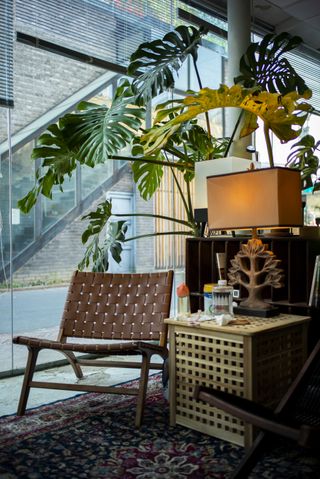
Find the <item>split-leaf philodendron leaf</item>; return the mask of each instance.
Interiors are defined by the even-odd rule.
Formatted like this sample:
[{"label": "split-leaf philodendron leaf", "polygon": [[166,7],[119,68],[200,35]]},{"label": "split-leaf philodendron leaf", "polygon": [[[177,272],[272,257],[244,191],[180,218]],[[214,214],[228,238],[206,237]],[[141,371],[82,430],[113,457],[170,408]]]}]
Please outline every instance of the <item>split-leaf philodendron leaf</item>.
[{"label": "split-leaf philodendron leaf", "polygon": [[132,83],[132,87],[135,94],[137,104],[146,104],[149,100],[167,90],[174,87],[174,72],[178,71],[189,54],[196,60],[198,48],[201,42],[201,38],[207,31],[203,28],[197,29],[196,27],[180,25],[175,30],[165,35],[161,41],[160,39],[141,44],[134,54],[131,57],[128,69],[128,74],[136,77]]},{"label": "split-leaf philodendron leaf", "polygon": [[157,125],[142,137],[145,147],[145,153],[149,154],[163,147],[179,127],[181,123],[188,121],[209,110],[224,107],[236,107],[241,108],[253,115],[239,135],[245,136],[251,133],[258,127],[258,122],[254,121],[254,117],[260,117],[268,128],[283,142],[297,138],[307,117],[307,113],[312,107],[304,101],[304,98],[295,92],[290,93],[284,96],[267,92],[260,92],[255,89],[250,90],[243,88],[240,84],[229,87],[223,84],[218,90],[204,88],[197,93],[175,102],[175,107],[170,107],[170,112],[166,114],[166,109],[161,106],[155,121],[163,120],[174,111],[176,115],[161,126]]}]

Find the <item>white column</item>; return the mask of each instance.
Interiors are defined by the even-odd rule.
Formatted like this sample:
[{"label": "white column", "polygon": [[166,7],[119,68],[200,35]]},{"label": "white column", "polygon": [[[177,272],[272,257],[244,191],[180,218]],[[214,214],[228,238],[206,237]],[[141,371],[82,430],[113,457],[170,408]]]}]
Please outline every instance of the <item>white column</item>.
[{"label": "white column", "polygon": [[[228,0],[228,67],[227,84],[230,86],[234,84],[234,78],[240,74],[239,67],[240,60],[250,43],[251,39],[251,0]],[[241,140],[233,142],[230,152],[231,155],[247,158],[251,158],[251,155],[246,152],[246,146],[251,145],[251,135]],[[229,136],[232,134],[234,127],[241,111],[240,109],[230,108],[226,110],[226,135]],[[236,138],[239,136],[239,128],[237,131]]]}]

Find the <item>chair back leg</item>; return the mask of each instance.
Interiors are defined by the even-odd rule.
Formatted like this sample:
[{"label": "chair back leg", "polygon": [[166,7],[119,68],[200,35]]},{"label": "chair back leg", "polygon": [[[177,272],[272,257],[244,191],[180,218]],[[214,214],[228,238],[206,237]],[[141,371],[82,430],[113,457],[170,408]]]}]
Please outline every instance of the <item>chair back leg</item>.
[{"label": "chair back leg", "polygon": [[254,441],[251,447],[246,451],[245,455],[237,467],[230,476],[230,479],[247,479],[249,476],[252,470],[260,459],[264,449],[265,449],[265,445],[268,440],[270,435],[264,432],[260,432]]},{"label": "chair back leg", "polygon": [[142,361],[140,377],[139,384],[139,390],[137,400],[136,413],[135,424],[136,428],[140,428],[142,421],[147,390],[149,374],[150,362],[150,356],[147,352],[142,355]]},{"label": "chair back leg", "polygon": [[39,349],[28,347],[28,357],[23,382],[17,411],[17,415],[22,416],[25,412],[28,399],[30,390],[30,384],[32,380],[39,351]]}]

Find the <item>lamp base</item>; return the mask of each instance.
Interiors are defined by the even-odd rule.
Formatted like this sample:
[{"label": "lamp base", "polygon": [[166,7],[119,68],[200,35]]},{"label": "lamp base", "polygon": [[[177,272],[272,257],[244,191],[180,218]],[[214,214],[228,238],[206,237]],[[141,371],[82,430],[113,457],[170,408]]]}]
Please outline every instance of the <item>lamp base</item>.
[{"label": "lamp base", "polygon": [[233,308],[233,312],[236,314],[248,316],[253,316],[265,318],[276,316],[280,313],[280,311],[278,307],[274,306],[270,306],[270,308],[266,309],[255,309],[238,306]]},{"label": "lamp base", "polygon": [[230,285],[240,284],[248,291],[248,297],[240,302],[239,306],[235,308],[235,312],[246,315],[262,317],[271,317],[279,314],[279,310],[265,302],[262,296],[262,292],[265,287],[271,286],[275,288],[279,288],[283,286],[282,282],[283,278],[283,270],[277,267],[280,261],[275,256],[272,251],[269,251],[259,238],[256,237],[256,232],[254,228],[253,233],[253,238],[250,239],[247,244],[241,244],[240,250],[231,262],[231,267],[228,274]]}]

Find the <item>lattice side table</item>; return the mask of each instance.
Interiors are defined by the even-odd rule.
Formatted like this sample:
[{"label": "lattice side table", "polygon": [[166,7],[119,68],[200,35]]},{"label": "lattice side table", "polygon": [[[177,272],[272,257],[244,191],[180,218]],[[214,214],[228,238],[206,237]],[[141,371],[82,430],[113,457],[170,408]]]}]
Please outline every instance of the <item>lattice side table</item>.
[{"label": "lattice side table", "polygon": [[276,406],[301,368],[307,356],[307,330],[310,317],[282,314],[272,318],[236,317],[250,321],[248,325],[217,326],[214,321],[206,321],[194,326],[187,321],[171,319],[165,320],[169,328],[170,425],[179,424],[240,445],[250,446],[253,439],[253,428],[221,410],[199,401],[193,399],[194,386],[197,384],[214,387],[253,400],[270,407]]}]

